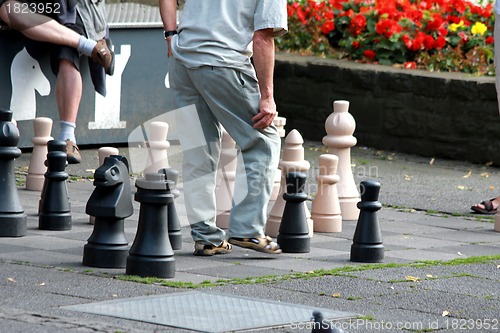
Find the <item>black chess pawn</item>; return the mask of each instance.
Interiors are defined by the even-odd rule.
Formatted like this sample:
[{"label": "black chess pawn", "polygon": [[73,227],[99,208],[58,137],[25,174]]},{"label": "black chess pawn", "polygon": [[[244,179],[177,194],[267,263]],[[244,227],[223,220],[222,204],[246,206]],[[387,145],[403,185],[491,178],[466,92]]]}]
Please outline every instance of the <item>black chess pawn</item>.
[{"label": "black chess pawn", "polygon": [[0,109],[0,179],[0,237],[20,237],[26,235],[27,223],[27,216],[24,212],[22,204],[20,200],[16,183],[14,165],[14,160],[22,155],[21,150],[17,147],[20,137],[19,131],[12,121],[12,111]]},{"label": "black chess pawn", "polygon": [[277,238],[277,241],[283,252],[294,253],[306,253],[310,252],[310,239],[304,202],[307,198],[307,194],[303,191],[305,186],[306,178],[306,174],[299,172],[290,172],[286,174],[286,193],[282,194],[285,201],[285,205]]},{"label": "black chess pawn", "polygon": [[180,193],[178,189],[176,188],[179,175],[179,173],[177,170],[170,168],[165,168],[158,171],[165,175],[165,179],[173,182],[170,187],[170,190],[174,197],[173,201],[168,203],[168,233],[170,242],[173,250],[180,250],[182,247],[182,235],[180,222],[178,214],[176,208],[175,204],[175,200],[179,197]]},{"label": "black chess pawn", "polygon": [[124,230],[124,219],[132,215],[133,211],[132,196],[129,175],[128,161],[125,157],[113,155],[105,158],[104,163],[94,172],[94,184],[95,188],[88,201],[86,207],[86,214],[96,217],[93,231],[87,243],[84,247],[83,262],[85,266],[108,268],[125,268],[129,249]]},{"label": "black chess pawn", "polygon": [[68,194],[66,181],[68,177],[68,173],[66,172],[67,156],[65,151],[66,147],[66,142],[59,140],[50,140],[47,144],[47,158],[45,162],[47,169],[44,175],[45,179],[43,186],[39,203],[39,229],[44,230],[52,230],[57,231],[70,230],[72,226],[71,207]]},{"label": "black chess pawn", "polygon": [[169,187],[174,183],[165,179],[165,175],[160,173],[145,174],[145,178],[141,178],[136,180],[137,191],[135,195],[135,200],[141,203],[140,207],[138,227],[135,239],[130,249],[126,267],[126,274],[146,277],[173,278],[175,275],[175,262],[173,250],[168,235],[168,208],[174,199]]},{"label": "black chess pawn", "polygon": [[384,257],[384,248],[378,220],[377,213],[382,207],[381,203],[378,200],[380,188],[380,183],[373,180],[361,181],[360,187],[361,197],[361,201],[357,203],[357,207],[360,209],[360,213],[357,224],[351,247],[351,253],[350,260],[356,262],[375,263],[382,262]]},{"label": "black chess pawn", "polygon": [[343,333],[343,331],[338,329],[334,328],[332,323],[324,319],[324,318],[323,314],[319,311],[314,310],[316,311],[313,311],[313,325],[311,333]]}]

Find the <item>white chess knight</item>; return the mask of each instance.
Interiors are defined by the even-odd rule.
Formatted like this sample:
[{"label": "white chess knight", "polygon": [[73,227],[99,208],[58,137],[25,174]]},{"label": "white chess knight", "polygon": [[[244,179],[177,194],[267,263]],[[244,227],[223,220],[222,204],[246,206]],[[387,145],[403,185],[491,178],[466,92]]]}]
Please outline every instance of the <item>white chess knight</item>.
[{"label": "white chess knight", "polygon": [[36,118],[36,91],[42,96],[49,96],[51,89],[50,82],[44,74],[37,60],[32,57],[24,47],[14,58],[11,65],[11,74],[12,94],[10,108],[13,112],[13,117],[18,121],[23,120],[27,120]]}]

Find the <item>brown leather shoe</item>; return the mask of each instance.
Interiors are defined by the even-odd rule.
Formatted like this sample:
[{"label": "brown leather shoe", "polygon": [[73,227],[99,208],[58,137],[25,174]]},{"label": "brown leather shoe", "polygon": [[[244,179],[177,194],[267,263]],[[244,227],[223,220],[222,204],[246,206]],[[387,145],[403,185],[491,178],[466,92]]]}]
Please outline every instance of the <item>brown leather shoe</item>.
[{"label": "brown leather shoe", "polygon": [[111,44],[110,39],[100,39],[97,43],[92,52],[91,59],[104,67],[106,74],[110,75],[110,76],[114,74],[115,60],[115,56],[114,52],[110,50]]},{"label": "brown leather shoe", "polygon": [[67,160],[68,164],[77,164],[81,162],[81,155],[80,155],[78,146],[74,143],[68,139],[66,141],[66,148]]}]

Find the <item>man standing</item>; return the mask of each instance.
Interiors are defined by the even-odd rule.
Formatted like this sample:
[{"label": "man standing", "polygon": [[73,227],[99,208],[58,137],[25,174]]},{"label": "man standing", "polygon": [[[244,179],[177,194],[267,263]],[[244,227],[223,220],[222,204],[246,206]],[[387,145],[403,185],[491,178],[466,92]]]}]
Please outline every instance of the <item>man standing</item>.
[{"label": "man standing", "polygon": [[[168,46],[170,82],[177,108],[176,119],[184,155],[183,168],[184,195],[192,236],[195,242],[195,255],[225,254],[231,251],[233,245],[273,254],[281,253],[279,245],[263,233],[267,217],[267,207],[279,158],[281,140],[273,123],[276,112],[273,90],[274,54],[274,38],[287,32],[286,0],[185,0],[178,30],[176,24],[177,0],[158,0]],[[232,136],[241,151],[241,160],[244,165],[238,167],[245,172],[237,176],[227,242],[225,232],[215,225],[216,212],[215,199],[216,173],[219,159],[222,127]],[[199,122],[202,128],[201,134],[187,131]]]}]

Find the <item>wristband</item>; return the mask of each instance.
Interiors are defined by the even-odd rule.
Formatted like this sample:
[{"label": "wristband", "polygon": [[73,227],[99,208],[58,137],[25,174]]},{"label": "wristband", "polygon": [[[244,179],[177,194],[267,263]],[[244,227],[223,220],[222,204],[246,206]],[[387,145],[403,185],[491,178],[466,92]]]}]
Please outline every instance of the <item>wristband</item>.
[{"label": "wristband", "polygon": [[164,36],[166,40],[168,38],[166,37],[172,36],[177,34],[177,31],[176,30],[173,30],[169,31],[164,31]]}]

